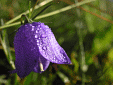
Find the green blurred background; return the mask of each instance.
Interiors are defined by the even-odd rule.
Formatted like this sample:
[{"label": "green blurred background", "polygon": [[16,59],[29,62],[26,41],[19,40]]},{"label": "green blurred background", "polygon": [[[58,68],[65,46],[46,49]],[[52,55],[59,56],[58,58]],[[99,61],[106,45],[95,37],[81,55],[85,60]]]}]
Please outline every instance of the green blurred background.
[{"label": "green blurred background", "polygon": [[[19,84],[28,85],[113,85],[113,0],[96,0],[96,1],[86,4],[55,15],[44,18],[37,20],[37,22],[39,21],[43,22],[50,27],[54,34],[58,42],[65,50],[71,60],[73,64],[71,65],[59,65],[51,63],[46,71],[41,74],[35,73],[33,72],[24,79],[21,80],[17,75],[18,74],[10,74],[8,71],[14,70],[10,64],[12,62],[9,60],[15,61],[15,58],[13,42],[15,34],[14,31],[20,27],[22,25],[20,25],[9,27],[1,31],[0,31],[2,35],[1,37],[0,46],[0,85],[21,85]],[[31,6],[32,8],[35,4],[37,0],[0,0],[0,19],[3,19],[4,23],[8,21],[29,9],[29,1],[31,1]],[[70,5],[79,2],[83,1],[81,0],[53,0],[52,5],[42,13],[40,14],[42,15]],[[48,4],[38,9],[33,12],[33,16],[34,16],[38,13],[45,7],[49,5],[51,3],[48,3]],[[7,52],[3,49],[3,44],[1,43],[5,43],[8,45]],[[44,0],[40,0],[39,3],[40,3]],[[6,53],[9,52],[11,53]]]}]

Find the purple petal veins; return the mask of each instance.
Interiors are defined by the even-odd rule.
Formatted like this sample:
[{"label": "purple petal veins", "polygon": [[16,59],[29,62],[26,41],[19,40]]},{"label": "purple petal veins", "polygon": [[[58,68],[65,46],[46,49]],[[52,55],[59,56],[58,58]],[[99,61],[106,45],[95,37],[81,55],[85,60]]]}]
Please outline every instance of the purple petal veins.
[{"label": "purple petal veins", "polygon": [[16,68],[13,72],[12,70],[13,73],[17,73],[20,78],[23,78],[29,74],[33,71],[39,73],[41,73],[47,69],[50,63],[50,62],[60,64],[71,64],[71,62],[63,48],[59,45],[54,36],[54,35],[49,27],[43,23],[39,22],[33,22],[32,24],[28,23],[24,25],[21,26],[16,34],[15,38],[14,39],[14,44],[16,59],[15,64]]}]

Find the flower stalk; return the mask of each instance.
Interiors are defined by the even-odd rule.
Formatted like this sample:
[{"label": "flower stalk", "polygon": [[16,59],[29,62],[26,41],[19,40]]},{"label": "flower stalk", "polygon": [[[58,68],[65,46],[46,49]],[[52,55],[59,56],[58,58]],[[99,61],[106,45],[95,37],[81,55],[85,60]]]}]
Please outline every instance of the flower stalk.
[{"label": "flower stalk", "polygon": [[[80,11],[79,9],[76,9],[77,14],[80,20],[80,21],[76,22],[79,24],[75,27],[77,27],[78,32],[77,32],[79,37],[79,41],[80,51],[80,62],[79,60],[80,64],[80,68],[82,75],[82,85],[85,85],[85,79],[86,81],[85,74],[86,70],[87,72],[87,66],[85,62],[85,55],[83,43],[83,35],[82,35],[83,33],[82,29],[83,31],[83,26],[81,20],[81,16]],[[75,0],[75,3],[79,3],[77,2],[79,1]]]}]

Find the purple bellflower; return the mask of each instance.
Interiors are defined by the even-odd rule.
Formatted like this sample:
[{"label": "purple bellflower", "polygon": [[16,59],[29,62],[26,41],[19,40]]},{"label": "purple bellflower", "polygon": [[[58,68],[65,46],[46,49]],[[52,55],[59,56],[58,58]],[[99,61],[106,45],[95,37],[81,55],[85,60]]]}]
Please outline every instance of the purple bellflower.
[{"label": "purple bellflower", "polygon": [[16,58],[15,63],[16,69],[11,72],[13,73],[17,73],[20,78],[23,78],[30,74],[33,71],[39,73],[41,73],[45,71],[48,67],[50,63],[50,62],[60,64],[71,64],[71,62],[69,58],[64,50],[58,43],[56,40],[54,35],[49,27],[43,23],[39,22],[33,22],[32,24],[28,23],[24,25],[23,25],[19,28],[17,33],[16,34],[14,38],[14,42],[15,54]]}]

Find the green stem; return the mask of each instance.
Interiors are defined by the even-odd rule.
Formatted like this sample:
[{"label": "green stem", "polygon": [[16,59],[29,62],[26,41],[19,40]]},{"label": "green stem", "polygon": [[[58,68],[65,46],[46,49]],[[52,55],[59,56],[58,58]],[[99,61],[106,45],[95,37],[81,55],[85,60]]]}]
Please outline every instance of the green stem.
[{"label": "green stem", "polygon": [[31,5],[31,1],[29,1],[29,20],[31,17],[31,10],[30,12]]},{"label": "green stem", "polygon": [[[86,0],[76,4],[71,5],[64,8],[43,15],[41,15],[35,18],[36,21],[37,19],[45,18],[45,17],[51,16],[71,9],[78,6],[83,5],[83,4],[89,3],[89,2],[95,1],[95,0]],[[11,23],[20,18],[23,13],[13,19],[7,22],[6,25],[0,27],[0,30],[9,27],[21,24],[20,22],[16,22],[16,23],[10,24]],[[35,9],[39,8],[39,6],[42,6],[42,3],[45,4],[45,3],[42,2],[40,5],[35,7]],[[29,13],[29,10],[25,12],[24,12],[24,14],[26,14]],[[51,0],[47,0],[47,1],[51,1]],[[47,2],[46,2],[47,3]],[[30,9],[31,10],[31,9]],[[8,25],[7,24],[8,24]],[[10,25],[9,24],[10,24]]]},{"label": "green stem", "polygon": [[[2,30],[0,36],[1,44],[3,48],[5,54],[9,63],[12,67],[14,70],[15,68],[15,66],[13,61],[13,57],[12,57],[9,44],[8,37],[6,29],[4,30]],[[5,24],[4,23],[2,18],[1,21],[1,25]]]},{"label": "green stem", "polygon": [[1,26],[0,29],[1,30],[8,27],[15,26],[21,24],[21,22],[14,22],[16,23],[5,25]]},{"label": "green stem", "polygon": [[[80,52],[80,66],[82,74],[82,85],[85,85],[85,72],[84,68],[85,64],[85,55],[83,43],[83,37],[82,39],[83,34],[82,36],[83,33],[82,30],[83,26],[82,28],[82,22],[80,21],[78,21],[79,23],[78,27],[77,25],[78,31],[79,40]],[[81,9],[76,9],[77,14],[80,20],[81,20],[81,14],[79,13],[81,13],[80,10]],[[77,2],[79,1],[75,0],[75,3],[79,3]]]},{"label": "green stem", "polygon": [[85,0],[76,4],[70,5],[61,9],[55,11],[42,15],[36,17],[35,20],[43,18],[57,14],[71,9],[76,7],[90,2],[94,1],[96,0]]},{"label": "green stem", "polygon": [[[22,14],[23,14],[27,15],[29,12],[29,11],[28,9],[27,11],[22,13],[16,17],[12,19],[5,23],[5,24],[9,24],[19,19],[19,17],[20,19]],[[35,9],[37,9],[42,6],[43,6],[48,3],[54,0],[46,0],[44,1],[35,7]],[[32,11],[32,8],[29,10]]]},{"label": "green stem", "polygon": [[82,85],[85,85],[85,73],[83,67],[84,69],[85,63],[85,56],[83,43],[82,35],[81,28],[78,28],[78,32],[79,40],[80,52],[80,60],[81,58],[80,62],[80,66],[82,74]]},{"label": "green stem", "polygon": [[35,8],[39,0],[37,0],[34,6],[33,5],[31,16],[32,16]]}]

